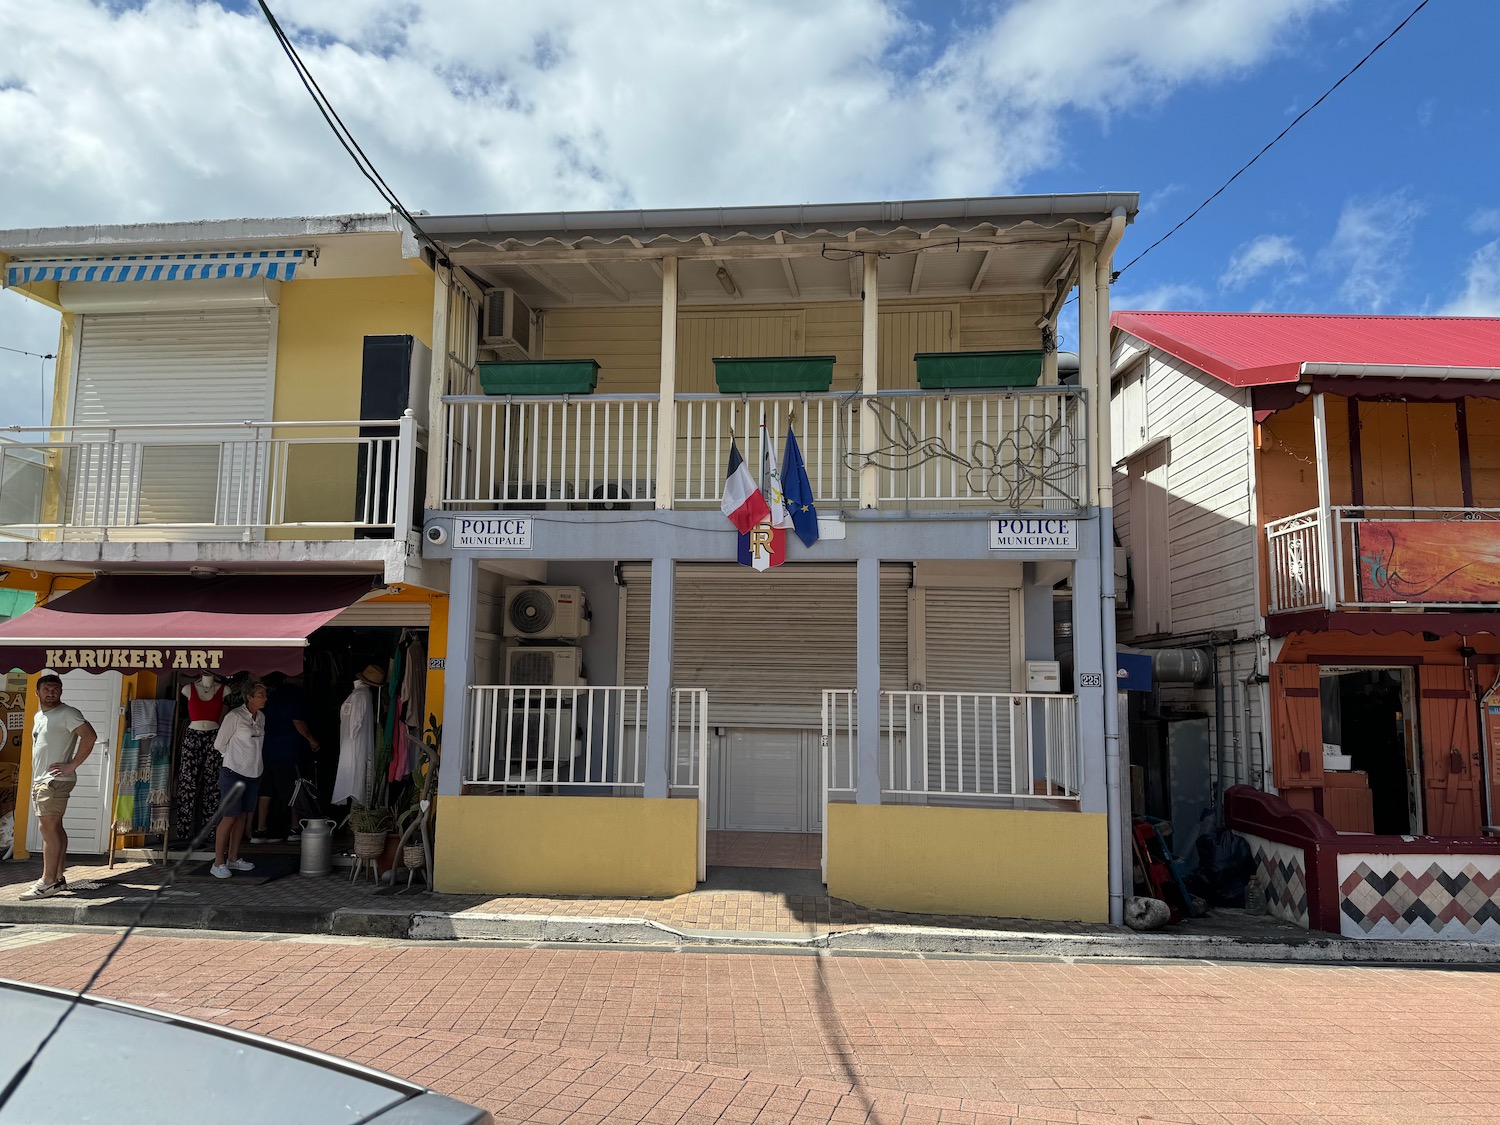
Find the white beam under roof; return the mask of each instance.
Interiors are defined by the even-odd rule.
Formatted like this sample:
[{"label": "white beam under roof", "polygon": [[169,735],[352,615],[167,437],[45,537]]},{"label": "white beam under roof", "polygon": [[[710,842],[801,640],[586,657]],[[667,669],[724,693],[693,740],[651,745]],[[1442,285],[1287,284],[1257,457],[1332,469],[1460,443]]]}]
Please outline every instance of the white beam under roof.
[{"label": "white beam under roof", "polygon": [[538,265],[522,264],[521,269],[541,286],[554,294],[564,303],[572,303],[576,300],[576,296],[571,289],[556,279],[553,275]]},{"label": "white beam under roof", "polygon": [[584,262],[584,268],[622,303],[630,301],[630,294],[626,289],[613,279],[607,276],[598,265],[592,262]]},{"label": "white beam under roof", "polygon": [[908,294],[914,296],[918,295],[922,280],[923,266],[926,256],[926,252],[918,252],[913,255],[914,259],[913,272]]},{"label": "white beam under roof", "polygon": [[[783,256],[780,259],[784,276],[790,295],[794,298],[800,297],[800,290],[789,257]],[[785,237],[784,232],[776,231],[773,237],[775,242],[779,245],[785,245]]]},{"label": "white beam under roof", "polygon": [[970,288],[970,292],[978,292],[981,287],[991,265],[995,251],[993,247],[986,250],[978,266]]}]

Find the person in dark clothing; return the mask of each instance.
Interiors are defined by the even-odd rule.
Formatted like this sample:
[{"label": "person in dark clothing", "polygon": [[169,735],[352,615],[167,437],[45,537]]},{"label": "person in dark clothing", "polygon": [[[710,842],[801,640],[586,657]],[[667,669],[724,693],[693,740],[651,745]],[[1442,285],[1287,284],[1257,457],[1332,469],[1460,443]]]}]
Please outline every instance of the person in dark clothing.
[{"label": "person in dark clothing", "polygon": [[305,696],[299,683],[293,678],[274,673],[266,679],[271,692],[265,707],[265,736],[263,746],[263,771],[260,796],[251,838],[252,843],[272,842],[286,838],[300,839],[301,820],[290,806],[297,778],[303,771],[303,756],[309,752],[316,753],[321,747],[307,725]]}]

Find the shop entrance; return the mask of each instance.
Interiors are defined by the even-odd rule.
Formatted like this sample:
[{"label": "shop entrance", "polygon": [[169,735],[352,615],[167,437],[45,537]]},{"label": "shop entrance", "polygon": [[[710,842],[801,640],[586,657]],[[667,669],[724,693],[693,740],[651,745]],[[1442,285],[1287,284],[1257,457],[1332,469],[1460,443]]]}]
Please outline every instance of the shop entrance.
[{"label": "shop entrance", "polygon": [[1420,772],[1415,752],[1415,714],[1412,668],[1323,668],[1320,682],[1325,774],[1342,770],[1361,772],[1368,778],[1375,834],[1413,835],[1423,832]]}]

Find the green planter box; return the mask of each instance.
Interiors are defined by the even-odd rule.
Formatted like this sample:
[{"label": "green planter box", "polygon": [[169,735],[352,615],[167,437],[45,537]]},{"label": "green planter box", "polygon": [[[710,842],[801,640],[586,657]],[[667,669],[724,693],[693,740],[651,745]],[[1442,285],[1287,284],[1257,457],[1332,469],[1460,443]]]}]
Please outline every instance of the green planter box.
[{"label": "green planter box", "polygon": [[593,360],[553,360],[480,363],[478,369],[482,389],[487,394],[586,394],[595,391],[600,364]]},{"label": "green planter box", "polygon": [[835,356],[714,358],[718,391],[726,393],[827,392],[831,385]]},{"label": "green planter box", "polygon": [[1043,352],[1038,350],[949,353],[920,353],[915,355],[918,383],[922,389],[991,388],[1013,386],[1036,386],[1041,375]]}]

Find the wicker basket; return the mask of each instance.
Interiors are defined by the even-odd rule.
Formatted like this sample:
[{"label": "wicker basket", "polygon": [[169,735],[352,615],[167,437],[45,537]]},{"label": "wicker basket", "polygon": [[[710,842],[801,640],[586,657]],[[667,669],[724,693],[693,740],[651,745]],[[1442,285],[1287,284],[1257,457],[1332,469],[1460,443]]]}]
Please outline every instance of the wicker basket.
[{"label": "wicker basket", "polygon": [[406,845],[403,849],[403,862],[406,867],[412,869],[422,869],[425,865],[425,854],[422,845]]},{"label": "wicker basket", "polygon": [[386,832],[354,832],[354,854],[357,859],[372,860],[381,856],[385,850]]}]

